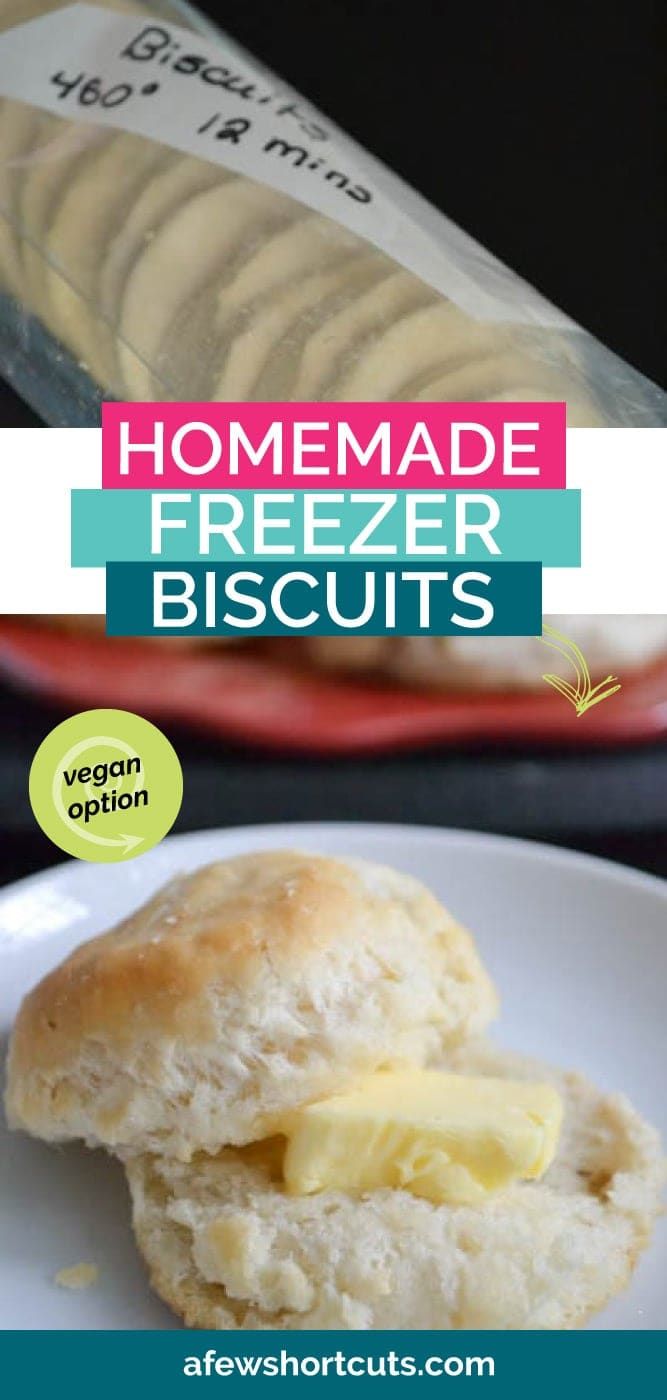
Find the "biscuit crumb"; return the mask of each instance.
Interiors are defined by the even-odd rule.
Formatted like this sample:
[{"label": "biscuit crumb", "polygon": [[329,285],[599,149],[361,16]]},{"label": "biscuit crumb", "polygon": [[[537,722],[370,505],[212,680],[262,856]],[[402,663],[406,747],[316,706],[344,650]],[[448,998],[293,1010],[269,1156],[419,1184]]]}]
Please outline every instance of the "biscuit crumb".
[{"label": "biscuit crumb", "polygon": [[84,1262],[60,1269],[55,1275],[54,1282],[60,1287],[72,1290],[85,1290],[97,1282],[99,1270],[95,1264]]}]

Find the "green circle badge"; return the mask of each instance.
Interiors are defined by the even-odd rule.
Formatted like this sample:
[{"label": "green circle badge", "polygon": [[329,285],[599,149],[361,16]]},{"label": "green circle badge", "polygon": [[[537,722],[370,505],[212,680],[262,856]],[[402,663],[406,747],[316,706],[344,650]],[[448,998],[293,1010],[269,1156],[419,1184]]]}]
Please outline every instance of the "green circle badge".
[{"label": "green circle badge", "polygon": [[135,713],[114,709],[96,709],[75,714],[51,730],[38,749],[32,763],[29,780],[29,799],[38,824],[53,843],[69,854],[83,860],[108,863],[130,859],[156,845],[170,831],[182,804],[183,780],[180,762],[172,745],[159,729]]}]

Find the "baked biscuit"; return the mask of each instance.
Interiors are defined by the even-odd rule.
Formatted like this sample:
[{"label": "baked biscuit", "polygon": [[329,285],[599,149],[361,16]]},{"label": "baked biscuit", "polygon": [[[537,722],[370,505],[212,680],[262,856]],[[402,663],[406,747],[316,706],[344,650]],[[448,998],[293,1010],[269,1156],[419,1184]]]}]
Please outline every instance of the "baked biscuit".
[{"label": "baked biscuit", "polygon": [[195,1158],[188,1166],[165,1158],[142,1156],[127,1164],[136,1236],[157,1292],[194,1328],[379,1329],[561,1329],[579,1326],[624,1286],[657,1216],[665,1166],[657,1135],[621,1096],[603,1094],[578,1075],[561,1073],[483,1044],[465,1047],[448,1058],[444,1067],[468,1073],[552,1081],[565,1099],[565,1121],[557,1156],[541,1181],[520,1183],[477,1206],[434,1205],[403,1190],[381,1189],[356,1197],[333,1191],[302,1197],[287,1194],[280,1177],[281,1140]]},{"label": "baked biscuit", "polygon": [[[302,642],[312,663],[328,669],[345,672],[367,672],[394,678],[408,685],[445,690],[544,690],[543,673],[561,668],[567,677],[567,662],[536,637],[460,636],[446,637],[312,637]],[[610,672],[618,672],[622,682],[626,673],[640,671],[667,653],[667,620],[660,615],[594,616],[553,616],[544,619],[562,633],[573,638],[583,650],[595,682]]]},{"label": "baked biscuit", "polygon": [[20,1009],[10,1048],[7,1104],[10,1122],[52,1142],[75,1138],[116,1150],[165,1153],[186,1160],[193,1154],[268,1136],[286,1111],[345,1087],[357,1077],[384,1064],[417,1063],[486,1026],[496,1010],[496,995],[468,934],[421,884],[411,877],[361,861],[344,861],[290,852],[263,852],[221,861],[173,881],[115,929],[80,946],[30,993]]}]

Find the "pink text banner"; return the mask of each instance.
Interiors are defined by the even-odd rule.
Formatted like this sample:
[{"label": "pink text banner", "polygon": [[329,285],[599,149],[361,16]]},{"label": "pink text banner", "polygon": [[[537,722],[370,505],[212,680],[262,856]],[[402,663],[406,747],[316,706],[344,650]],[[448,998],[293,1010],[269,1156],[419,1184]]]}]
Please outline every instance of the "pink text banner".
[{"label": "pink text banner", "polygon": [[353,488],[431,490],[446,483],[450,490],[482,485],[487,489],[563,489],[566,485],[566,433],[565,404],[505,403],[105,403],[102,410],[104,488],[157,489],[232,488],[244,490]]}]

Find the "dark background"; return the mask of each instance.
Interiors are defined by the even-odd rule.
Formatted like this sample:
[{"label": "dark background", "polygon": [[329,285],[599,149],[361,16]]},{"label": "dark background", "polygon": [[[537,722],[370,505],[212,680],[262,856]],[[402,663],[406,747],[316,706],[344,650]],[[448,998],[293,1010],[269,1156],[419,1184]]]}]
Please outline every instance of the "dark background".
[{"label": "dark background", "polygon": [[622,356],[655,380],[665,379],[665,268],[666,227],[664,74],[665,54],[658,17],[665,21],[665,0],[609,0],[605,7],[588,0],[407,0],[227,0],[225,6],[204,0],[200,7],[465,229]]},{"label": "dark background", "polygon": [[[392,0],[229,1],[224,7],[210,2],[201,5],[235,37],[507,263],[644,373],[664,383],[664,248],[667,241],[661,112],[663,50],[657,24],[665,6],[643,0],[622,4],[546,3]],[[245,753],[166,727],[184,762],[187,798],[179,829],[262,820],[341,819],[432,821],[560,841],[667,875],[667,752],[663,744],[613,752],[436,751],[396,758],[328,763]],[[62,712],[0,688],[0,879],[8,880],[62,857],[36,828],[27,803],[26,775],[34,749]],[[5,426],[38,422],[8,391],[0,395],[0,421]]]},{"label": "dark background", "polygon": [[[387,821],[444,825],[547,840],[627,863],[667,877],[667,749],[655,744],[605,751],[486,748],[435,748],[399,755],[323,758],[253,752],[197,735],[162,719],[159,724],[175,746],[184,770],[184,803],[175,828],[179,831],[254,823],[292,821]],[[28,803],[27,777],[34,752],[49,730],[69,713],[65,709],[0,687],[0,884],[65,858],[39,830]]]}]

